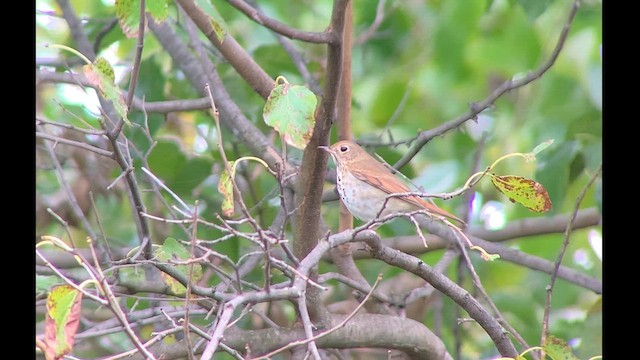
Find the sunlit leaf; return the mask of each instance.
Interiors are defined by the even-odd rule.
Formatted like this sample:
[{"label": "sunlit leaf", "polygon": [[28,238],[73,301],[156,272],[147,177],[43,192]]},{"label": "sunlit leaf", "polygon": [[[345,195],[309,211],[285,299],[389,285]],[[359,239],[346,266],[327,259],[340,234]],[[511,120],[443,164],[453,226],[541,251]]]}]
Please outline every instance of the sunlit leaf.
[{"label": "sunlit leaf", "polygon": [[[159,261],[170,261],[168,260],[184,261],[190,259],[190,252],[174,238],[167,238],[162,246],[157,248],[154,253]],[[163,272],[161,273],[163,280],[171,289],[176,294],[181,294],[185,293],[186,289],[180,282]],[[202,276],[202,266],[199,264],[193,264],[192,282],[198,281]],[[188,277],[189,265],[172,265],[175,269],[186,277]]]},{"label": "sunlit leaf", "polygon": [[83,70],[87,79],[92,85],[97,86],[100,92],[106,99],[111,101],[118,113],[128,125],[131,125],[127,117],[127,108],[120,89],[115,83],[114,71],[112,67],[106,59],[102,57],[98,57],[93,63],[83,66]]},{"label": "sunlit leaf", "polygon": [[234,198],[233,185],[231,179],[234,175],[234,171],[235,167],[233,161],[229,161],[228,166],[231,170],[233,174],[229,174],[225,168],[222,172],[219,181],[218,186],[218,190],[223,196],[223,201],[221,207],[222,214],[226,217],[231,217],[234,213]]},{"label": "sunlit leaf", "polygon": [[513,202],[519,203],[533,211],[540,212],[545,212],[550,210],[552,206],[551,201],[545,188],[539,183],[523,177],[510,175],[504,176],[498,176],[491,174],[491,178],[492,182],[497,189],[504,194]]},{"label": "sunlit leaf", "polygon": [[[132,38],[138,36],[139,25],[140,21],[140,0],[116,0],[115,4],[116,8],[116,14],[118,18],[121,29],[126,36]],[[145,10],[157,21],[162,21],[168,16],[168,4],[167,0],[145,0]]]},{"label": "sunlit leaf", "polygon": [[563,340],[552,335],[550,335],[547,339],[543,347],[547,356],[554,360],[579,360],[573,353],[570,346]]},{"label": "sunlit leaf", "polygon": [[288,144],[300,149],[304,149],[311,138],[315,121],[314,114],[317,102],[316,96],[309,90],[302,86],[285,83],[274,87],[269,96],[265,104],[263,114],[265,123],[277,130]]},{"label": "sunlit leaf", "polygon": [[45,328],[45,358],[48,360],[55,360],[62,359],[64,355],[69,354],[71,351],[74,343],[75,335],[79,325],[82,294],[70,285],[60,285],[52,289],[47,298]]},{"label": "sunlit leaf", "polygon": [[199,7],[209,16],[211,24],[217,37],[218,41],[222,42],[227,32],[227,25],[215,6],[212,4],[211,0],[196,0],[195,3]]}]

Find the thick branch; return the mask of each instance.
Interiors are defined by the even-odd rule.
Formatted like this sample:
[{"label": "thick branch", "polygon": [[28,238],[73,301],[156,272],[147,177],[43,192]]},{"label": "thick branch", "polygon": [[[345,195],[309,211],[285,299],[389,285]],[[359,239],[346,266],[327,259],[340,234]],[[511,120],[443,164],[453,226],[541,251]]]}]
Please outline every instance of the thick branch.
[{"label": "thick branch", "polygon": [[235,69],[248,84],[261,96],[266,100],[274,86],[274,81],[236,41],[231,35],[226,34],[221,42],[218,38],[211,23],[211,19],[201,8],[197,6],[193,0],[176,0],[212,44],[216,46],[225,58]]},{"label": "thick branch", "polygon": [[[334,120],[338,89],[342,72],[342,36],[344,29],[345,13],[349,0],[335,0],[330,28],[334,40],[328,44],[327,69],[324,97],[316,110],[315,117],[316,121],[311,139],[304,151],[303,159],[297,184],[296,199],[296,206],[299,210],[294,239],[294,253],[300,259],[304,258],[316,245],[322,235],[320,231],[322,192],[324,181],[324,175],[328,158],[328,154],[317,147],[328,144],[330,130]],[[316,288],[309,288],[307,301],[312,319],[317,320],[323,310]]]},{"label": "thick branch", "polygon": [[[220,112],[220,119],[223,125],[229,129],[241,142],[251,150],[254,155],[266,161],[273,170],[278,164],[282,164],[282,160],[278,152],[264,135],[242,112],[238,105],[233,101],[219,78],[218,73],[214,71],[208,76],[212,78],[211,91],[217,107]],[[175,64],[186,76],[198,92],[204,96],[206,95],[204,89],[208,77],[197,59],[191,53],[183,41],[175,33],[167,22],[157,24],[150,21],[149,26],[155,36],[172,58]]]},{"label": "thick branch", "polygon": [[[392,349],[403,351],[413,359],[430,360],[448,360],[452,359],[441,340],[422,324],[414,320],[386,315],[367,314],[357,315],[342,328],[315,341],[319,348],[336,348],[343,349],[363,347],[369,348]],[[252,358],[262,355],[286,345],[291,342],[306,338],[302,328],[286,329],[281,328],[275,329],[249,330],[247,331],[232,327],[225,332],[224,343],[228,346],[242,352],[250,350]],[[165,360],[183,358],[186,354],[186,348],[173,344],[169,346],[159,343],[149,349],[155,354],[163,354]],[[335,315],[332,322],[337,323],[342,319]],[[130,359],[142,359],[141,355],[137,354]]]},{"label": "thick branch", "polygon": [[477,300],[466,291],[441,273],[435,270],[417,258],[407,254],[400,252],[382,244],[381,240],[374,238],[369,238],[366,243],[372,248],[373,256],[391,265],[396,266],[411,272],[419,276],[441,292],[449,297],[469,313],[469,314],[487,333],[492,339],[501,355],[513,357],[519,355],[511,342],[507,334],[497,320],[488,313]]}]

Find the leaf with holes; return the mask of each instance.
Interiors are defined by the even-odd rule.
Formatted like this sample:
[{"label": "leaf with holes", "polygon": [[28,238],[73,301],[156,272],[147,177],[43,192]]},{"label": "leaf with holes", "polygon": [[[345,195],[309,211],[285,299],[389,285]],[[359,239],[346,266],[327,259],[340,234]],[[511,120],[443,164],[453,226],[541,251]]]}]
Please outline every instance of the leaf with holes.
[{"label": "leaf with holes", "polygon": [[93,63],[83,66],[83,70],[87,79],[92,85],[97,86],[103,96],[108,100],[112,102],[115,108],[118,113],[129,126],[130,123],[127,117],[127,108],[119,87],[115,83],[114,70],[106,59],[102,57],[98,57]]},{"label": "leaf with holes", "polygon": [[552,335],[547,338],[543,347],[546,354],[549,357],[553,360],[579,360],[573,353],[570,346],[563,340]]},{"label": "leaf with holes", "polygon": [[[158,260],[166,262],[170,260],[181,261],[185,261],[189,259],[191,255],[187,249],[174,238],[167,238],[162,246],[157,248],[154,253]],[[184,285],[166,273],[162,272],[161,274],[164,282],[170,287],[174,294],[183,294],[187,291]],[[192,279],[189,281],[196,282],[202,277],[202,266],[199,264],[193,264]],[[188,265],[173,265],[171,266],[187,278],[189,273]]]},{"label": "leaf with holes", "polygon": [[[140,0],[116,0],[115,4],[116,8],[116,14],[118,18],[120,26],[126,37],[133,38],[138,36],[140,19]],[[145,10],[158,22],[163,21],[168,16],[168,4],[167,0],[145,0]]]},{"label": "leaf with holes", "polygon": [[315,121],[314,114],[317,102],[316,96],[309,90],[303,86],[295,85],[291,85],[285,82],[274,87],[269,96],[264,106],[263,115],[265,123],[277,130],[288,144],[300,149],[304,149],[311,138]]},{"label": "leaf with holes", "polygon": [[217,9],[213,4],[211,0],[196,0],[196,5],[209,16],[210,22],[218,40],[222,43],[225,35],[227,34],[227,26],[223,18],[220,14]]},{"label": "leaf with holes", "polygon": [[48,360],[59,360],[71,352],[73,346],[76,333],[79,325],[82,294],[70,285],[61,285],[53,288],[47,297],[45,327],[45,358]]},{"label": "leaf with holes", "polygon": [[491,174],[491,180],[495,187],[513,202],[518,202],[532,211],[541,212],[545,212],[550,210],[552,206],[551,201],[545,188],[539,183],[523,177],[510,175],[502,176],[498,176]]},{"label": "leaf with holes", "polygon": [[234,196],[233,185],[231,179],[235,174],[235,166],[233,161],[229,161],[228,166],[231,170],[233,174],[229,174],[226,170],[226,167],[222,172],[218,184],[218,190],[223,196],[223,201],[221,207],[222,214],[226,217],[231,217],[234,213]]}]

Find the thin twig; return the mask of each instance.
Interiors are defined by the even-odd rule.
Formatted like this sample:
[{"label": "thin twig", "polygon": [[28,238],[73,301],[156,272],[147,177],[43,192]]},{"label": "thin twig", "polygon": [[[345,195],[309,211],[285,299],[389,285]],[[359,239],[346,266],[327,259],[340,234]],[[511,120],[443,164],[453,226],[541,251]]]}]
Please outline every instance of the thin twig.
[{"label": "thin twig", "polygon": [[113,158],[113,152],[96,147],[83,142],[76,141],[60,137],[43,132],[39,131],[36,131],[35,135],[40,138],[52,141],[56,143],[64,144],[73,146],[96,153],[97,154],[108,157],[109,158]]},{"label": "thin twig", "polygon": [[154,175],[151,171],[144,167],[141,167],[142,171],[146,173],[153,181],[163,189],[169,193],[183,208],[186,211],[190,212],[191,210],[187,204],[176,194],[163,183],[159,178]]},{"label": "thin twig", "polygon": [[[52,146],[47,142],[44,143],[45,147],[52,161],[55,168],[58,181],[64,190],[74,215],[79,222],[83,225],[83,229],[93,238],[97,238],[88,220],[82,210],[71,188],[65,179],[63,170],[61,165],[57,158]],[[35,128],[42,132],[41,125],[37,125]]]},{"label": "thin twig", "polygon": [[146,19],[146,9],[145,0],[140,0],[139,21],[137,43],[136,49],[136,53],[134,59],[133,67],[130,84],[128,92],[126,99],[126,105],[128,110],[131,110],[134,95],[139,73],[139,68],[140,66],[142,53],[144,45],[144,38]]},{"label": "thin twig", "polygon": [[230,4],[246,15],[249,18],[259,24],[277,33],[292,39],[301,40],[310,43],[328,43],[333,40],[331,32],[310,32],[294,29],[274,19],[268,17],[261,12],[242,0],[227,0]]},{"label": "thin twig", "polygon": [[[187,352],[189,360],[195,360],[193,349],[189,335],[190,320],[189,319],[189,304],[191,297],[191,287],[195,263],[191,262],[188,266],[188,280],[185,295],[185,314],[183,324],[184,333],[186,346],[187,346]],[[189,254],[189,259],[191,260],[195,257],[195,253],[197,234],[198,205],[197,199],[194,204],[193,217],[192,234],[190,242],[191,246]]]},{"label": "thin twig", "polygon": [[367,30],[362,33],[358,36],[354,42],[354,45],[360,45],[368,41],[375,33],[383,22],[385,16],[384,12],[385,0],[379,0],[376,9],[376,14],[374,20],[371,25],[367,29]]},{"label": "thin twig", "polygon": [[361,303],[347,316],[343,319],[340,323],[328,330],[306,339],[292,342],[263,356],[258,357],[253,360],[269,359],[276,354],[288,349],[298,346],[313,342],[332,333],[337,330],[343,327],[353,318],[369,299],[375,289],[382,278],[382,274],[379,274],[375,282]]},{"label": "thin twig", "polygon": [[477,103],[473,103],[469,111],[455,119],[447,122],[433,129],[420,132],[418,136],[410,140],[416,142],[402,158],[393,165],[394,169],[399,169],[405,165],[432,139],[458,127],[465,122],[475,118],[479,113],[493,105],[496,100],[509,91],[522,87],[538,79],[551,68],[557,59],[563,47],[576,14],[579,7],[579,0],[574,0],[566,22],[562,30],[556,45],[548,60],[544,63],[535,71],[530,73],[526,76],[515,80],[508,80],[501,84],[494,92],[481,102]]},{"label": "thin twig", "polygon": [[564,240],[555,262],[555,266],[551,275],[551,282],[546,289],[546,300],[542,326],[541,344],[544,345],[549,333],[549,317],[551,306],[551,299],[554,286],[558,277],[558,274],[564,255],[569,244],[574,222],[581,204],[587,192],[594,182],[600,175],[602,170],[602,164],[601,162],[595,172],[584,187],[576,199],[573,212],[571,218],[566,227],[564,234]]},{"label": "thin twig", "polygon": [[[89,129],[79,128],[73,125],[62,123],[51,121],[37,117],[36,118],[36,125],[44,124],[49,125],[60,127],[71,130],[80,132],[86,134],[100,136],[106,139],[105,131],[101,130]],[[59,74],[64,74],[63,72]]]}]

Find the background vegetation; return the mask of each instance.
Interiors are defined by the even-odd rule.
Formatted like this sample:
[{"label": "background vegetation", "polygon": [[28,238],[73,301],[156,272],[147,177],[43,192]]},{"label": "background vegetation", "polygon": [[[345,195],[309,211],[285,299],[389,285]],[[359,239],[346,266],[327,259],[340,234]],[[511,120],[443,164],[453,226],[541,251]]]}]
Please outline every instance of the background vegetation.
[{"label": "background vegetation", "polygon": [[[478,359],[513,357],[552,335],[567,342],[578,359],[602,355],[602,252],[601,223],[602,101],[602,2],[554,0],[408,1],[349,2],[345,0],[265,1],[147,1],[147,28],[137,36],[140,2],[41,0],[36,1],[36,235],[63,239],[72,249],[38,246],[36,261],[37,342],[44,341],[46,297],[55,285],[98,279],[113,295],[87,284],[72,354],[76,358],[117,358],[129,351],[150,358],[194,358],[214,349],[220,359],[257,357],[310,335],[313,322],[321,332],[338,324],[337,314],[350,315],[382,273],[382,279],[364,308],[340,330],[314,342],[283,351],[272,358],[302,358],[306,352],[331,358],[391,357]],[[425,224],[426,249],[412,224],[401,218],[375,229],[385,246],[412,255],[400,265],[367,247],[375,236],[365,230],[352,244],[320,250],[327,232],[351,237],[338,226],[340,210],[333,188],[334,166],[318,148],[347,135],[396,166],[418,187],[431,194],[455,191],[473,174],[507,153],[528,152],[549,138],[555,141],[532,162],[510,157],[491,171],[500,175],[513,174],[536,180],[547,189],[554,208],[538,214],[508,200],[485,179],[463,195],[436,204],[468,220],[471,239],[502,258],[484,262],[475,250],[462,252],[451,232],[439,224]],[[319,96],[315,127],[307,149],[284,146],[280,135],[262,120],[265,101],[279,75],[291,84],[305,86]],[[484,312],[510,332],[500,341],[469,310],[469,302],[461,303],[413,266],[421,260],[446,276],[476,299]],[[62,44],[75,49],[92,61],[101,55],[111,64],[130,126],[115,105],[99,93],[79,55],[46,44]],[[222,146],[229,161],[249,155],[264,159],[270,170],[252,160],[239,163],[235,179],[246,211],[237,202],[234,216],[222,217],[218,183],[226,165],[218,146]],[[205,86],[208,82],[220,115],[219,131]],[[306,273],[327,291],[306,285]],[[68,255],[80,254],[92,273]],[[224,29],[223,41],[218,40],[212,24]],[[352,35],[350,48],[341,29]],[[339,258],[351,252],[356,262]],[[323,255],[313,262],[307,254]]]}]

